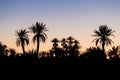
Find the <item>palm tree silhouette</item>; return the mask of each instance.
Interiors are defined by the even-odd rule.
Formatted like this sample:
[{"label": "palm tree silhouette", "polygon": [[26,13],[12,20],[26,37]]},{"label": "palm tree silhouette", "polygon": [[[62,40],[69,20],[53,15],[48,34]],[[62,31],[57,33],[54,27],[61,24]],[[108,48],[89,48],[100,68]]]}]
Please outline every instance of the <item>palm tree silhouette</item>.
[{"label": "palm tree silhouette", "polygon": [[16,50],[11,48],[9,49],[10,55],[11,56],[15,56],[17,52],[16,51]]},{"label": "palm tree silhouette", "polygon": [[110,48],[108,53],[109,59],[116,58],[114,59],[119,59],[120,51],[120,47],[118,45],[117,47],[113,46],[111,50]]},{"label": "palm tree silhouette", "polygon": [[25,54],[25,42],[27,46],[29,43],[28,31],[26,29],[22,29],[20,30],[18,32],[18,29],[15,33],[17,34],[15,34],[17,37],[16,41],[16,45],[19,46],[21,45],[22,46],[23,54]]},{"label": "palm tree silhouette", "polygon": [[68,50],[67,52],[68,47],[67,43],[67,39],[63,38],[61,41],[61,45],[63,50],[64,50],[65,56],[67,56],[67,54]]},{"label": "palm tree silhouette", "polygon": [[40,41],[45,42],[47,37],[47,34],[46,36],[45,31],[48,31],[45,26],[46,26],[46,25],[42,23],[36,22],[36,24],[31,26],[30,28],[29,26],[29,28],[34,35],[33,40],[32,38],[34,44],[36,40],[37,42],[37,56],[39,52],[39,45],[40,47],[39,43],[40,45]]},{"label": "palm tree silhouette", "polygon": [[74,43],[73,47],[74,51],[74,55],[77,56],[78,56],[80,47],[82,47],[78,44],[80,44],[78,40],[75,40]]},{"label": "palm tree silhouette", "polygon": [[71,36],[70,36],[67,38],[70,49],[71,48],[73,43],[75,42],[73,40],[75,39]]},{"label": "palm tree silhouette", "polygon": [[6,45],[1,42],[0,43],[0,55],[7,55],[9,50],[8,51],[7,45]]},{"label": "palm tree silhouette", "polygon": [[59,52],[58,51],[58,44],[59,40],[56,38],[54,38],[51,42],[53,43],[53,47],[52,50],[56,57],[58,57]]},{"label": "palm tree silhouette", "polygon": [[95,38],[92,42],[96,41],[96,45],[97,47],[99,41],[102,46],[102,50],[105,51],[105,44],[107,46],[113,44],[111,43],[115,43],[108,37],[111,36],[115,36],[111,33],[116,32],[111,30],[113,29],[109,28],[108,27],[107,25],[100,25],[99,28],[99,30],[94,29],[96,30],[94,30],[95,35],[91,35],[96,37],[98,38]]},{"label": "palm tree silhouette", "polygon": [[67,38],[68,46],[69,55],[72,55],[73,53],[73,48],[74,38],[71,36],[70,36]]},{"label": "palm tree silhouette", "polygon": [[53,48],[55,48],[53,49],[58,48],[58,43],[60,41],[56,38],[55,38],[50,42],[53,42]]},{"label": "palm tree silhouette", "polygon": [[61,41],[61,47],[62,45],[64,50],[65,49],[67,45],[67,41],[64,37]]}]

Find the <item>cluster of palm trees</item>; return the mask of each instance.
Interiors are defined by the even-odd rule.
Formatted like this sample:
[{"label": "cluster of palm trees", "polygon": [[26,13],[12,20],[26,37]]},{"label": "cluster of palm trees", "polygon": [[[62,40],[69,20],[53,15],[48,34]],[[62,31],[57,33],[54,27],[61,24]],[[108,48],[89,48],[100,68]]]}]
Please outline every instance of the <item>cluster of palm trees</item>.
[{"label": "cluster of palm trees", "polygon": [[[30,33],[30,32],[34,34],[33,38],[32,40],[34,44],[36,41],[37,45],[36,52],[38,56],[40,44],[41,41],[44,42],[46,41],[47,36],[45,32],[48,31],[45,24],[37,22],[35,22],[37,23],[28,28],[30,30],[28,31],[25,29],[17,30],[16,33],[17,38],[16,41],[17,46],[21,46],[23,51],[23,54],[25,54],[25,45],[28,45],[29,43],[29,38],[28,33]],[[99,28],[99,30],[96,30],[95,28],[94,32],[95,34],[91,36],[97,37],[91,42],[95,42],[95,43],[97,47],[99,42],[100,44],[100,45],[103,51],[104,54],[105,52],[105,46],[112,45],[110,44],[115,43],[108,37],[112,36],[114,37],[113,33],[116,31],[114,31],[106,25],[100,25]],[[66,52],[65,53],[69,52],[71,55],[72,51],[69,51],[72,50],[73,46],[76,47],[77,50],[77,52],[80,47],[78,44],[80,43],[76,40],[74,40],[74,38],[70,36],[71,37],[69,37],[66,39],[64,38],[60,41],[56,38],[55,38],[50,42],[53,42],[53,46],[52,50],[53,50],[55,54],[56,50],[58,50],[58,42],[62,42],[61,43],[62,48],[64,51],[68,51]],[[112,54],[112,51],[113,50],[110,50],[111,52],[108,53]],[[112,48],[115,50],[114,48],[116,47]],[[73,44],[74,42],[74,46]],[[69,50],[68,49],[69,46]],[[65,54],[67,55],[69,54]]]},{"label": "cluster of palm trees", "polygon": [[46,36],[45,31],[48,31],[45,24],[37,22],[35,22],[37,23],[28,28],[30,31],[28,31],[25,29],[18,30],[15,32],[17,37],[16,42],[17,46],[22,46],[23,54],[25,54],[25,45],[28,45],[29,43],[29,38],[28,33],[31,32],[34,34],[33,39],[32,38],[33,43],[37,42],[37,47],[36,52],[38,56],[39,51],[40,41],[45,42],[47,37],[47,34]]},{"label": "cluster of palm trees", "polygon": [[[3,60],[3,62],[8,62],[9,64],[9,60],[11,62],[24,62],[25,59],[27,64],[27,62],[32,62],[33,64],[35,60],[36,63],[39,63],[39,61],[44,63],[44,61],[49,63],[49,62],[51,63],[55,61],[55,63],[59,63],[61,61],[64,63],[70,62],[71,64],[71,61],[79,63],[89,63],[93,62],[97,63],[110,62],[115,63],[115,62],[119,63],[120,61],[120,47],[118,46],[113,46],[107,53],[106,48],[106,46],[111,45],[114,43],[110,37],[111,36],[115,37],[114,36],[113,33],[116,31],[114,31],[106,25],[100,25],[98,30],[95,29],[93,32],[95,33],[92,36],[96,38],[91,42],[95,42],[96,46],[97,47],[91,47],[86,49],[86,51],[81,54],[80,50],[81,46],[78,40],[77,40],[71,36],[67,37],[68,38],[64,38],[60,40],[59,40],[56,38],[52,39],[51,41],[53,45],[51,49],[52,50],[50,50],[46,52],[41,52],[41,54],[39,50],[40,46],[40,42],[45,42],[47,38],[47,36],[45,32],[48,31],[45,24],[38,22],[35,23],[35,24],[29,27],[28,26],[28,30],[26,29],[22,29],[15,31],[16,39],[16,44],[17,46],[21,46],[23,51],[23,55],[20,56],[16,54],[16,53],[15,49],[8,49],[6,45],[2,44],[2,42],[0,42],[0,62],[1,60],[0,64]],[[33,44],[37,43],[36,48],[36,50],[32,50],[27,52],[25,50],[25,46],[27,46],[30,42],[29,33],[33,33],[34,35],[32,39]],[[41,58],[36,58],[36,56],[39,57],[43,57]],[[7,54],[7,56],[9,55],[9,57],[6,57]],[[9,52],[10,54],[8,54]]]},{"label": "cluster of palm trees", "polygon": [[115,43],[111,40],[113,39],[110,39],[110,36],[113,36],[114,37],[113,33],[116,31],[113,31],[110,27],[109,29],[107,25],[101,25],[100,27],[99,25],[99,30],[94,30],[95,35],[91,35],[95,37],[97,37],[92,41],[94,42],[95,41],[97,47],[99,42],[102,48],[103,53],[104,53],[109,60],[114,59],[119,59],[120,57],[120,47],[118,46],[115,47],[114,45],[112,48],[111,50],[110,48],[108,52],[105,51],[105,46],[112,45],[113,42],[113,44]]},{"label": "cluster of palm trees", "polygon": [[[55,38],[51,41],[53,44],[52,51],[51,49],[52,53],[51,51],[52,55],[55,54],[57,56],[78,56],[79,52],[80,54],[79,48],[80,50],[80,45],[78,44],[80,44],[78,40],[75,39],[71,36],[67,37],[69,38],[64,38],[61,40],[57,40],[59,39]],[[61,43],[62,48],[59,47],[58,43]]]}]

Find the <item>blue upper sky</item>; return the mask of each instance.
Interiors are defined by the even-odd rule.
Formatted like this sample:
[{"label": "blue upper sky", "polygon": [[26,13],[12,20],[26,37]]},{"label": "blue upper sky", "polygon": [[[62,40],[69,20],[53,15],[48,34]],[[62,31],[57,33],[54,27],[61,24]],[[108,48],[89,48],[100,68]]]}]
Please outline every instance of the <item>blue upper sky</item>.
[{"label": "blue upper sky", "polygon": [[14,17],[22,15],[23,16],[35,16],[39,15],[40,16],[44,15],[49,16],[58,16],[56,17],[60,16],[69,15],[75,16],[78,15],[82,15],[87,14],[85,15],[100,13],[108,12],[111,13],[120,13],[119,9],[120,5],[119,7],[120,0],[0,0],[0,11],[1,13],[0,18],[1,16],[3,17],[9,15],[11,15],[11,17]]},{"label": "blue upper sky", "polygon": [[47,25],[46,27],[51,31],[47,32],[48,36],[48,39],[46,44],[42,46],[46,46],[46,45],[50,46],[52,44],[49,44],[51,40],[52,39],[56,37],[60,39],[64,37],[68,37],[70,35],[78,39],[80,42],[82,46],[94,44],[90,42],[92,41],[90,34],[91,35],[92,35],[94,29],[98,29],[99,24],[100,25],[104,25],[105,24],[109,26],[114,30],[116,31],[115,35],[119,38],[114,40],[117,42],[117,45],[120,38],[119,36],[120,26],[120,0],[0,0],[0,35],[1,41],[5,42],[10,48],[13,43],[15,48],[15,30],[28,27],[35,23],[37,21],[45,23]]}]

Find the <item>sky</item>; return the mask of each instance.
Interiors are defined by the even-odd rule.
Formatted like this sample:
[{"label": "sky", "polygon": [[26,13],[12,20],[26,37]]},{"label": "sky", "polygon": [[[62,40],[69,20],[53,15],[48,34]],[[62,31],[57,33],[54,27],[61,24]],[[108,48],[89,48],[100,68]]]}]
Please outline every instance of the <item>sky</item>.
[{"label": "sky", "polygon": [[[31,25],[36,23],[37,21],[46,24],[46,26],[49,31],[46,32],[48,38],[46,42],[47,43],[41,43],[40,46],[40,51],[46,51],[50,49],[51,49],[52,45],[51,41],[53,38],[57,38],[60,40],[63,38],[67,38],[68,36],[72,36],[79,41],[83,51],[91,46],[95,46],[95,44],[91,42],[94,38],[95,37],[90,36],[94,34],[93,32],[96,28],[98,31],[98,27],[101,25],[107,25],[115,31],[114,36],[115,34],[115,38],[110,38],[116,43],[112,46],[116,46],[120,44],[120,34],[119,36],[120,30],[120,0],[0,0],[0,41],[7,45],[10,48],[15,48],[16,50],[22,52],[21,47],[17,47],[15,42],[16,40],[15,31],[21,29],[28,29]],[[25,48],[28,50],[32,49],[36,49],[36,45],[33,45],[32,41],[31,40],[33,36],[32,34],[29,34],[31,44]]]}]

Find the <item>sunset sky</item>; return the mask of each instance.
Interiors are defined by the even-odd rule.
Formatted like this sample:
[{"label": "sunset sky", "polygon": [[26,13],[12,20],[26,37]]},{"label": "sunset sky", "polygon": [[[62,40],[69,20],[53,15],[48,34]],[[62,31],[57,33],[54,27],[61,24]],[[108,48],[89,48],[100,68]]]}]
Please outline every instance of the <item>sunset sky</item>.
[{"label": "sunset sky", "polygon": [[[21,47],[16,47],[16,43],[15,42],[16,40],[15,31],[21,29],[28,29],[31,25],[36,23],[38,20],[38,22],[42,22],[47,25],[46,26],[49,31],[45,33],[49,36],[45,44],[40,44],[40,51],[46,51],[50,49],[51,49],[52,45],[51,41],[53,38],[57,38],[60,40],[63,38],[67,38],[68,36],[72,36],[76,39],[79,40],[81,47],[82,45],[82,50],[86,50],[85,49],[90,47],[91,46],[95,46],[95,44],[91,41],[95,38],[93,37],[92,37],[94,29],[96,29],[98,30],[99,25],[107,25],[115,31],[114,36],[115,34],[115,38],[110,38],[116,43],[113,45],[119,45],[120,43],[120,0],[0,0],[0,40],[10,48],[14,48],[18,51],[22,52]],[[32,48],[36,49],[36,45],[32,45],[34,44],[32,43],[27,47],[27,50]],[[31,39],[33,35],[29,34]]]}]

